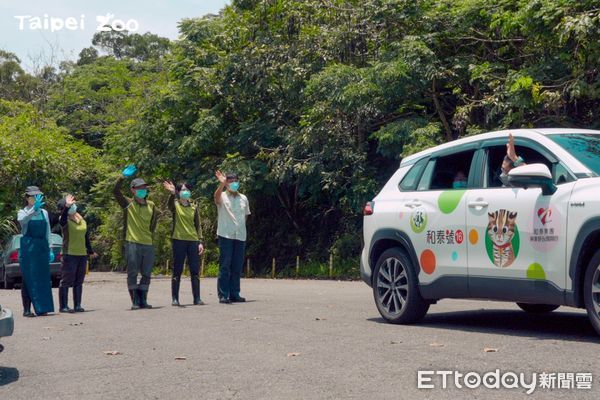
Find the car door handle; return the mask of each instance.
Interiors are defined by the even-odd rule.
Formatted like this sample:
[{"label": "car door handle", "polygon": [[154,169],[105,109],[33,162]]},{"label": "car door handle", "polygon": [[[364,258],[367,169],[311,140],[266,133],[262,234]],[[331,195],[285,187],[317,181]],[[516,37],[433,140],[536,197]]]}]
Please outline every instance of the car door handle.
[{"label": "car door handle", "polygon": [[472,208],[481,208],[486,207],[490,204],[488,202],[484,201],[473,201],[468,203],[468,206]]},{"label": "car door handle", "polygon": [[405,203],[405,206],[409,208],[413,208],[421,206],[423,204],[418,200],[412,200],[414,201],[409,201]]}]

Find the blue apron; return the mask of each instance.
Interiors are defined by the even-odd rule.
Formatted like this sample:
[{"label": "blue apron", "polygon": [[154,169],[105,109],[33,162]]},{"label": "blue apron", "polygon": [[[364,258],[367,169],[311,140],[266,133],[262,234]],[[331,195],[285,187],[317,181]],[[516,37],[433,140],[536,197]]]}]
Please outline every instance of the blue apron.
[{"label": "blue apron", "polygon": [[20,264],[24,283],[35,310],[35,314],[42,314],[54,311],[50,270],[49,265],[49,252],[50,252],[47,235],[47,223],[45,218],[38,220],[29,220],[27,228],[27,233],[21,238],[20,253]]}]

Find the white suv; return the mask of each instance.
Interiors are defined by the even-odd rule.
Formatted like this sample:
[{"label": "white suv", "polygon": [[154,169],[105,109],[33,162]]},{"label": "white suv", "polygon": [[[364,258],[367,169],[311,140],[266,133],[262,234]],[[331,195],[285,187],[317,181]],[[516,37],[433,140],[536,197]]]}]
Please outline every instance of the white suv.
[{"label": "white suv", "polygon": [[[595,329],[600,333],[600,131],[573,129],[522,129],[487,133],[450,142],[404,158],[399,168],[375,198],[364,207],[364,246],[361,257],[361,277],[373,289],[375,304],[383,318],[394,323],[411,323],[423,318],[431,304],[442,298],[474,298],[514,301],[526,312],[550,312],[562,305],[585,308]],[[500,176],[502,162],[506,154],[509,132],[513,134],[518,155],[524,159],[525,165],[510,169],[507,184]]]}]

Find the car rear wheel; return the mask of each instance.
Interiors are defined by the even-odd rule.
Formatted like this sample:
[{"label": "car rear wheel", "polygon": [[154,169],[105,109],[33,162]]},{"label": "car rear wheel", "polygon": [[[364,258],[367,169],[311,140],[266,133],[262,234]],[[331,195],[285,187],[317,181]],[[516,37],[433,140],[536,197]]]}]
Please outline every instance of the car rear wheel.
[{"label": "car rear wheel", "polygon": [[515,303],[524,311],[530,313],[539,314],[552,312],[553,311],[560,307],[559,305],[543,304]]},{"label": "car rear wheel", "polygon": [[373,292],[376,305],[382,317],[391,323],[404,324],[414,323],[423,318],[429,308],[429,303],[424,300],[419,292],[417,276],[413,263],[401,248],[392,248],[385,251],[380,257],[375,267],[373,285]]},{"label": "car rear wheel", "polygon": [[598,250],[592,258],[587,267],[583,285],[584,293],[584,302],[588,316],[595,330],[600,334],[600,250]]}]

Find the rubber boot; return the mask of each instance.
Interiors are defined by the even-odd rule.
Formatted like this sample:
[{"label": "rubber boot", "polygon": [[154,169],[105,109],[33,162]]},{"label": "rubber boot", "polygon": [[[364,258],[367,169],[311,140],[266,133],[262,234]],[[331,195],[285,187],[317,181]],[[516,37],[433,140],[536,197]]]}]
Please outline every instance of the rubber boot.
[{"label": "rubber boot", "polygon": [[204,305],[204,302],[201,300],[200,295],[200,283],[199,276],[197,275],[191,275],[191,281],[193,297],[193,304],[196,305]]},{"label": "rubber boot", "polygon": [[26,317],[35,317],[35,316],[31,311],[31,300],[28,294],[24,289],[23,287],[21,291],[22,298],[23,310],[23,316]]},{"label": "rubber boot", "polygon": [[82,293],[82,285],[78,285],[73,288],[74,302],[74,312],[83,312],[86,310],[81,307]]},{"label": "rubber boot", "polygon": [[27,299],[23,298],[23,316],[26,317],[35,317],[35,314],[31,312],[31,301],[28,297]]},{"label": "rubber boot", "polygon": [[59,287],[59,312],[62,313],[71,313],[74,311],[68,307],[68,294],[69,288],[67,287]]},{"label": "rubber boot", "polygon": [[172,306],[180,306],[179,299],[180,281],[180,277],[174,276],[173,275],[171,283],[172,297]]},{"label": "rubber boot", "polygon": [[148,290],[142,290],[138,289],[140,301],[140,307],[143,308],[151,309],[152,307],[152,305],[148,304],[147,301]]},{"label": "rubber boot", "polygon": [[136,310],[140,308],[140,305],[138,291],[137,289],[130,289],[129,292],[131,298],[132,304],[131,308],[132,310]]}]

